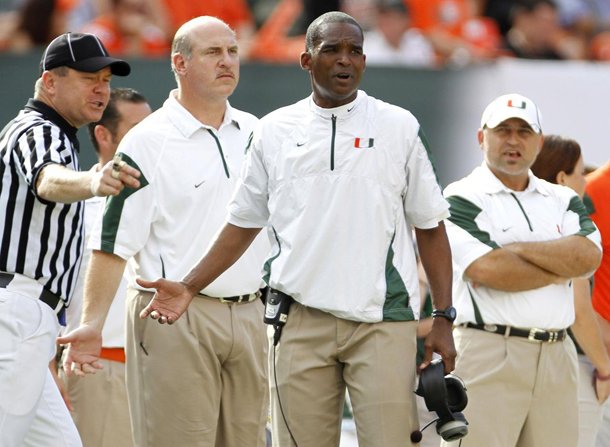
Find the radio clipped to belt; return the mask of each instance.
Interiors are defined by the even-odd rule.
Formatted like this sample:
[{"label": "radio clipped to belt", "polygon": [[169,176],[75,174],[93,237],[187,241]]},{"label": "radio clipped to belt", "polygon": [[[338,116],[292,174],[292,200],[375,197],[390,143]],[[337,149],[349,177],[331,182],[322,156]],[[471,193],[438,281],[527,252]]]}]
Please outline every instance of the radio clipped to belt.
[{"label": "radio clipped to belt", "polygon": [[290,307],[293,301],[294,301],[292,297],[282,292],[269,287],[266,292],[264,322],[266,324],[272,325],[274,329],[274,346],[276,346],[280,339],[283,326],[286,324]]}]

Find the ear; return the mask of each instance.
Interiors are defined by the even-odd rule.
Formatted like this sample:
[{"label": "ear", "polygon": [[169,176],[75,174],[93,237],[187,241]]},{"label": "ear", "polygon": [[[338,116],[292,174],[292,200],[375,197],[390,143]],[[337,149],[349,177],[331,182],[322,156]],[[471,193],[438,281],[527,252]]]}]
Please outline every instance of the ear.
[{"label": "ear", "polygon": [[51,92],[54,90],[56,81],[56,75],[53,73],[49,71],[44,71],[41,76],[41,80],[45,90],[49,92]]},{"label": "ear", "polygon": [[306,71],[310,71],[311,69],[310,62],[311,64],[311,55],[310,53],[306,51],[307,52],[302,52],[300,56],[300,65],[302,69]]},{"label": "ear", "polygon": [[566,185],[566,180],[567,174],[563,171],[559,171],[556,175],[556,183],[560,185]]},{"label": "ear", "polygon": [[172,64],[174,68],[175,72],[181,75],[184,75],[186,71],[186,58],[180,53],[176,53],[172,55]]},{"label": "ear", "polygon": [[103,147],[108,147],[112,141],[112,135],[108,128],[103,125],[99,124],[94,127],[94,135],[99,147],[101,152]]},{"label": "ear", "polygon": [[484,138],[484,131],[483,129],[479,129],[477,133],[477,139],[480,146],[482,147],[483,142]]}]

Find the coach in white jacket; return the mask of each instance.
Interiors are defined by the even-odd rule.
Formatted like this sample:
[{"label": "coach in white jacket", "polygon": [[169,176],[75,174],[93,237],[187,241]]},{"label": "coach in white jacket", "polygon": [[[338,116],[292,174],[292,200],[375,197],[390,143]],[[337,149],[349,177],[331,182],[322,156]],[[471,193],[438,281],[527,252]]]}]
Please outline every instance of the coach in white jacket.
[{"label": "coach in white jacket", "polygon": [[[238,258],[261,228],[269,224],[273,246],[265,267],[265,281],[275,293],[294,299],[280,343],[275,352],[275,373],[273,382],[273,441],[281,446],[339,445],[341,415],[346,386],[350,392],[360,445],[389,447],[403,445],[418,426],[414,397],[416,336],[419,301],[417,270],[410,229],[414,225],[423,263],[431,282],[432,294],[440,317],[451,304],[451,257],[442,219],[448,218],[448,205],[443,198],[428,157],[418,122],[409,112],[370,97],[357,89],[365,66],[362,31],[356,20],[345,14],[333,11],[318,18],[309,27],[300,65],[311,74],[313,96],[266,116],[255,132],[245,171],[229,209],[228,223],[208,253],[181,283],[165,281],[139,281],[145,287],[157,287],[158,293],[142,314],[170,323],[176,320],[198,291]],[[451,318],[437,318],[427,342],[426,364],[435,350],[445,359],[447,371],[453,369],[455,352],[451,335]]]}]

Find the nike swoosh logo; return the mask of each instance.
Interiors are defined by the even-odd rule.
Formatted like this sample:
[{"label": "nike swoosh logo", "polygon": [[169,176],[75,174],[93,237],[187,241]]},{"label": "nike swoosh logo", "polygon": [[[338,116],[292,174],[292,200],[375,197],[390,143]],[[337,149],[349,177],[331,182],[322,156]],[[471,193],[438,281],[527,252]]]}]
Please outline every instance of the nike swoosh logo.
[{"label": "nike swoosh logo", "polygon": [[306,144],[306,142],[302,142],[302,143],[297,142],[296,145],[297,147],[301,147]]},{"label": "nike swoosh logo", "polygon": [[355,106],[350,107],[352,108],[347,109],[347,111],[348,113],[352,111],[353,110]]},{"label": "nike swoosh logo", "polygon": [[193,185],[196,187],[194,188],[199,188],[201,185],[205,183],[205,180],[201,181],[200,183]]},{"label": "nike swoosh logo", "polygon": [[500,229],[503,231],[501,232],[505,232],[511,229],[513,227],[508,227]]}]

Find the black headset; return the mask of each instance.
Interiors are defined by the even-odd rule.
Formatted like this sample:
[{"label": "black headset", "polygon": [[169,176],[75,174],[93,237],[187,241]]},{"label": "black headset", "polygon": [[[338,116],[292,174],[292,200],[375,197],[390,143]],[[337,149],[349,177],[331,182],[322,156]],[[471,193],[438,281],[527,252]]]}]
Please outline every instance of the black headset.
[{"label": "black headset", "polygon": [[[455,441],[467,435],[468,431],[468,423],[461,411],[466,407],[468,400],[464,383],[459,377],[451,374],[444,375],[444,364],[441,359],[433,360],[421,373],[419,383],[416,394],[423,397],[428,410],[436,412],[438,416],[436,423],[436,432],[446,441]],[[421,432],[418,431],[415,437],[421,439]]]}]

